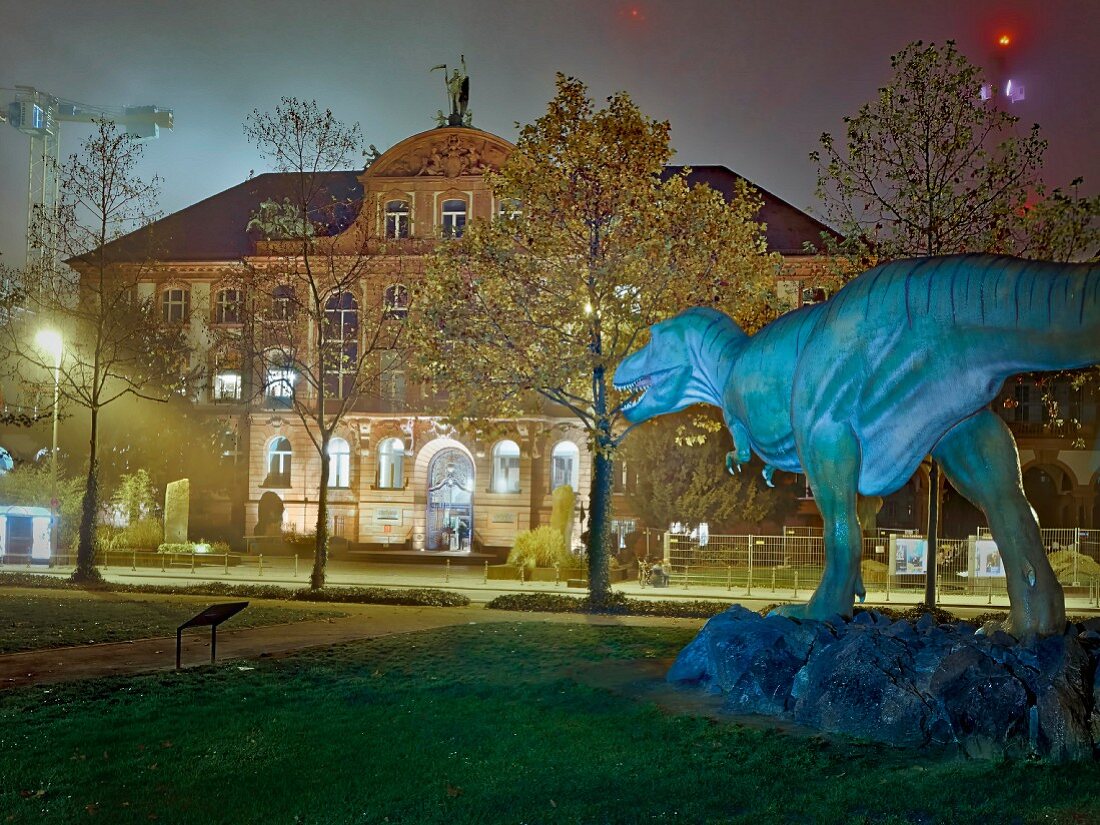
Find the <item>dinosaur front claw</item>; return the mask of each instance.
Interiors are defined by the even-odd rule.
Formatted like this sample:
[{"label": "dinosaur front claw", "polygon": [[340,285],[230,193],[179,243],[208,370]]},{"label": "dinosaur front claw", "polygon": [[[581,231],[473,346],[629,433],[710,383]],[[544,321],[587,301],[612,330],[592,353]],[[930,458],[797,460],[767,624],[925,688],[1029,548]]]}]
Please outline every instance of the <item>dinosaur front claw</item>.
[{"label": "dinosaur front claw", "polygon": [[737,454],[733,451],[729,451],[725,457],[726,469],[732,475],[741,471],[741,464],[738,460]]},{"label": "dinosaur front claw", "polygon": [[762,472],[762,475],[767,485],[774,488],[773,476],[776,468],[770,464],[765,466]]}]

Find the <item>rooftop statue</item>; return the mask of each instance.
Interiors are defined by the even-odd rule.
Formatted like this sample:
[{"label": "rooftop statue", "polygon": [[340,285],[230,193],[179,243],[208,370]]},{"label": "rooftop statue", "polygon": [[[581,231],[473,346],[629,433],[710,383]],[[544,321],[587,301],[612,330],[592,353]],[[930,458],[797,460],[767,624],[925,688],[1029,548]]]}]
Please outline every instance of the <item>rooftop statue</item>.
[{"label": "rooftop statue", "polygon": [[623,410],[634,423],[701,403],[719,406],[735,443],[729,462],[740,466],[755,451],[769,468],[806,474],[824,522],[826,569],[809,604],[782,608],[787,616],[824,619],[837,614],[852,617],[855,596],[865,597],[860,571],[861,540],[856,495],[885,496],[901,488],[930,453],[955,488],[984,512],[1003,559],[1011,610],[1007,630],[1018,636],[1061,634],[1065,627],[1064,595],[1043,550],[1035,514],[1024,496],[1017,448],[1005,422],[989,408],[1005,379],[1017,373],[1075,368],[1100,363],[1100,266],[1058,264],[982,254],[895,261],[861,274],[828,301],[790,312],[748,337],[729,316],[709,308],[693,308],[652,327],[650,343],[622,361],[615,374],[616,388],[641,391]]},{"label": "rooftop statue", "polygon": [[444,79],[451,110],[449,115],[445,117],[440,109],[437,118],[440,126],[446,125],[453,126],[471,126],[472,114],[468,111],[469,95],[469,78],[463,54],[460,57],[461,69],[455,68],[450,76],[447,75],[447,64],[442,64],[432,67],[431,72],[442,68],[444,75]]}]

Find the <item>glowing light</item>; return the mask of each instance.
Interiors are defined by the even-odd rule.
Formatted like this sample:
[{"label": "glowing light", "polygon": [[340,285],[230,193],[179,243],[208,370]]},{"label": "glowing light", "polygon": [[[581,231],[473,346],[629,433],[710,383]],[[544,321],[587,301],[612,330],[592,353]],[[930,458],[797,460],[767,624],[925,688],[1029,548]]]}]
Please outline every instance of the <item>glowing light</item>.
[{"label": "glowing light", "polygon": [[38,332],[35,339],[36,343],[41,350],[46,353],[54,356],[55,361],[60,362],[61,355],[63,347],[62,337],[57,331],[44,329]]},{"label": "glowing light", "polygon": [[1005,47],[1011,44],[1011,37],[1006,34],[1002,34],[997,41],[1000,46]]}]

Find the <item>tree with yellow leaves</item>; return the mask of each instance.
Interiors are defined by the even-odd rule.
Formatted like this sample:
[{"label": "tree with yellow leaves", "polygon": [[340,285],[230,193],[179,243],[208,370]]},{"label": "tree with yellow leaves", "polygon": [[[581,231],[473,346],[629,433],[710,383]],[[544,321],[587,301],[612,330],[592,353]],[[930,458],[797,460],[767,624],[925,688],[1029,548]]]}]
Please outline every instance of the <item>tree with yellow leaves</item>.
[{"label": "tree with yellow leaves", "polygon": [[647,118],[624,92],[615,94],[597,111],[582,82],[559,74],[556,93],[545,115],[521,130],[516,148],[499,172],[487,174],[499,213],[494,220],[470,223],[462,238],[442,244],[430,265],[416,301],[425,333],[417,336],[418,362],[428,380],[445,395],[452,417],[494,419],[527,411],[539,403],[557,414],[567,410],[585,426],[593,456],[588,541],[590,600],[598,607],[610,593],[607,569],[614,456],[627,430],[621,410],[629,395],[614,390],[611,380],[616,364],[639,345],[650,325],[691,305],[711,305],[727,311],[748,330],[758,328],[771,310],[775,258],[767,254],[761,225],[753,219],[762,204],[747,185],[741,185],[730,200],[706,186],[690,186],[684,173],[665,174],[670,157],[669,124]]}]

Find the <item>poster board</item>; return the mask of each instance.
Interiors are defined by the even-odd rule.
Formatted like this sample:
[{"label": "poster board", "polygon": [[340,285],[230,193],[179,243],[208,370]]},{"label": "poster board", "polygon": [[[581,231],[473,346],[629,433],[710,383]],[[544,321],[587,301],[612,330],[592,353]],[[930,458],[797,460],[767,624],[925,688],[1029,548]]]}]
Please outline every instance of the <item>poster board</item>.
[{"label": "poster board", "polygon": [[1003,560],[995,541],[985,538],[974,541],[974,576],[980,578],[1004,577]]},{"label": "poster board", "polygon": [[891,536],[890,575],[924,575],[927,571],[927,559],[928,551],[927,538]]}]

